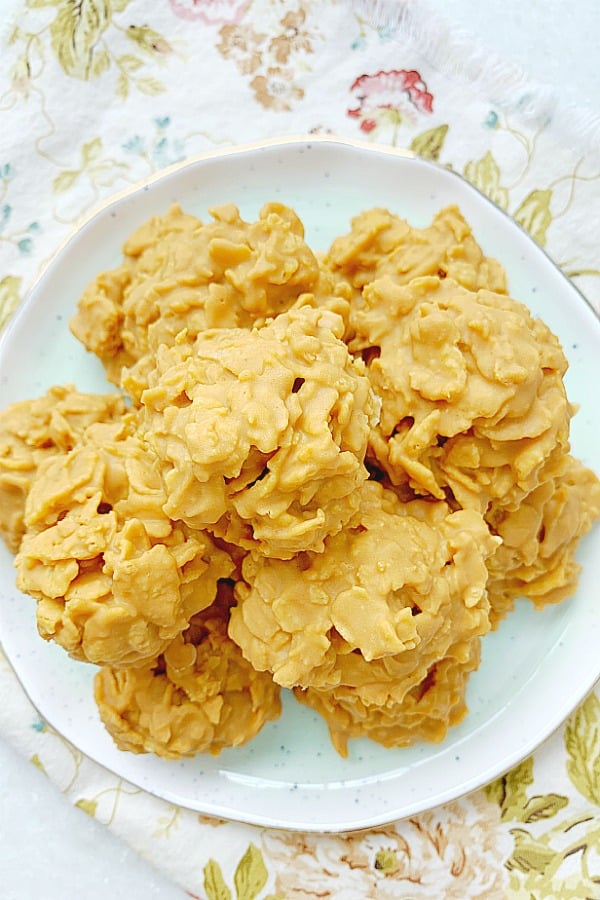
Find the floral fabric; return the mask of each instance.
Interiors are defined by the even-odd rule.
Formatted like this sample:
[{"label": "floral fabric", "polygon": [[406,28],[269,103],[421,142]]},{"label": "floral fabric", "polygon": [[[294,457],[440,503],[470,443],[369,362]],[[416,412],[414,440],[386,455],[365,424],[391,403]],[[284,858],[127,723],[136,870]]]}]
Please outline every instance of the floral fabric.
[{"label": "floral fabric", "polygon": [[[0,91],[0,327],[11,316],[49,256],[81,216],[110,195],[169,164],[206,150],[282,135],[334,134],[410,148],[463,174],[532,233],[599,311],[600,287],[597,230],[588,224],[600,215],[600,127],[593,117],[562,109],[559,101],[457,39],[440,23],[429,20],[416,4],[293,0],[19,0],[4,27]],[[51,778],[73,803],[105,824],[194,896],[215,900],[287,897],[392,898],[600,898],[600,692],[592,693],[570,720],[530,758],[483,790],[410,819],[356,834],[302,835],[209,819],[155,798],[118,779],[89,760],[41,721],[20,689],[6,659],[0,653],[0,732]]]}]

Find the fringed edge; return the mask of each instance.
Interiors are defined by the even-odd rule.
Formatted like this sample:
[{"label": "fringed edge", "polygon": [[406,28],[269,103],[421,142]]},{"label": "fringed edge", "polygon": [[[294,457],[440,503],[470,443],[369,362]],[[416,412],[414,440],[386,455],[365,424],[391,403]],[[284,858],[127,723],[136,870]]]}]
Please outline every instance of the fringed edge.
[{"label": "fringed edge", "polygon": [[406,41],[435,67],[456,82],[467,83],[504,111],[519,116],[529,123],[551,121],[572,145],[574,138],[583,150],[597,150],[600,145],[600,115],[584,106],[580,106],[561,98],[556,88],[532,78],[522,66],[507,60],[486,46],[474,46],[474,37],[465,30],[451,27],[444,18],[420,0],[352,0],[352,9],[368,26],[389,31],[393,39]]}]

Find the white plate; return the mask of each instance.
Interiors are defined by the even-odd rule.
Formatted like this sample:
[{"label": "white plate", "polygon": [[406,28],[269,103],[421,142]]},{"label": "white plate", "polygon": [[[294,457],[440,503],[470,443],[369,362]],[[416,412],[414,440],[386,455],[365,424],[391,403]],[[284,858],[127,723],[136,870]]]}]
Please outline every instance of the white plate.
[{"label": "white plate", "polygon": [[[103,729],[92,696],[93,667],[71,661],[61,649],[37,637],[33,600],[17,594],[10,555],[4,549],[0,558],[0,636],[4,649],[29,697],[46,720],[85,754],[127,780],[169,801],[205,813],[262,825],[304,830],[337,831],[368,827],[410,815],[480,787],[524,758],[559,725],[590,690],[600,675],[600,608],[595,595],[600,573],[600,528],[581,544],[579,556],[584,568],[577,596],[540,614],[524,601],[496,632],[483,639],[483,662],[468,684],[469,716],[439,745],[420,744],[408,750],[387,750],[366,740],[351,741],[349,759],[343,760],[332,750],[323,721],[286,695],[283,716],[244,748],[179,762],[119,752]],[[136,226],[178,200],[186,210],[205,218],[209,206],[233,200],[246,218],[254,218],[263,202],[274,198],[294,207],[306,225],[308,243],[315,249],[325,249],[333,237],[347,230],[351,216],[370,206],[385,206],[419,226],[427,225],[436,211],[448,203],[458,203],[486,253],[498,257],[507,269],[511,293],[541,315],[560,338],[570,362],[567,387],[571,400],[582,405],[571,430],[573,450],[587,465],[598,468],[596,422],[590,389],[600,385],[600,323],[578,292],[524,232],[469,184],[444,168],[399,152],[329,139],[298,139],[281,141],[198,158],[162,172],[151,181],[116,198],[85,222],[58,252],[0,340],[0,408],[20,398],[39,396],[49,385],[74,380],[81,390],[107,390],[100,364],[70,335],[67,325],[83,289],[97,273],[118,263],[121,243]]]}]

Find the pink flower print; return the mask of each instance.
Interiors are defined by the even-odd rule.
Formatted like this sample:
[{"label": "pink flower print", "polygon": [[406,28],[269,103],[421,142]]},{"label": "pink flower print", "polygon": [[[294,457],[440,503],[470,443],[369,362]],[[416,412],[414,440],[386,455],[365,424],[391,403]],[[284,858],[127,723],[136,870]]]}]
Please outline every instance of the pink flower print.
[{"label": "pink flower print", "polygon": [[239,24],[251,0],[169,0],[169,4],[174,14],[181,19],[190,20],[200,20],[209,25]]},{"label": "pink flower print", "polygon": [[360,130],[367,134],[387,128],[392,130],[392,143],[396,142],[397,133],[401,123],[415,123],[419,113],[431,113],[433,109],[433,95],[429,92],[418,71],[414,70],[380,71],[374,75],[364,74],[356,79],[350,89],[359,105],[347,110],[348,115],[360,120]]}]

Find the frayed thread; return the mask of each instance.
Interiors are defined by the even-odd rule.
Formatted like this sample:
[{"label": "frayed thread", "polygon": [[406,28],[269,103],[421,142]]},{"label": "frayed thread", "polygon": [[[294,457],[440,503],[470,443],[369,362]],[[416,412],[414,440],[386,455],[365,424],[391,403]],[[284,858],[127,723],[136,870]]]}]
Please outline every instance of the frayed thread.
[{"label": "frayed thread", "polygon": [[600,116],[591,110],[566,101],[560,97],[554,87],[533,80],[520,65],[505,59],[485,46],[475,46],[473,35],[462,29],[453,28],[424,2],[412,0],[352,0],[352,9],[356,16],[373,29],[387,31],[393,39],[408,43],[438,69],[455,82],[469,83],[501,110],[518,116],[531,126],[552,124],[572,142],[575,137],[582,150],[597,150],[600,145]]}]

